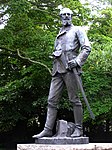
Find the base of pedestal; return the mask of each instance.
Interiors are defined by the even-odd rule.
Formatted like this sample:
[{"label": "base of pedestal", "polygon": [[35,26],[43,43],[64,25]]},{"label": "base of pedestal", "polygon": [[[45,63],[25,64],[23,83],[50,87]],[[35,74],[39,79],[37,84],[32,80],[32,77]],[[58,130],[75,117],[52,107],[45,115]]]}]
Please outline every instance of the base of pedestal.
[{"label": "base of pedestal", "polygon": [[52,145],[46,144],[18,144],[17,146],[17,150],[112,150],[112,143],[91,143],[87,144],[80,144],[76,145],[78,144],[72,145],[73,144],[65,145],[56,145],[50,144]]},{"label": "base of pedestal", "polygon": [[89,142],[89,138],[87,137],[78,137],[74,138],[68,137],[44,137],[42,138],[38,138],[40,139],[35,138],[35,143],[38,144],[88,144]]}]

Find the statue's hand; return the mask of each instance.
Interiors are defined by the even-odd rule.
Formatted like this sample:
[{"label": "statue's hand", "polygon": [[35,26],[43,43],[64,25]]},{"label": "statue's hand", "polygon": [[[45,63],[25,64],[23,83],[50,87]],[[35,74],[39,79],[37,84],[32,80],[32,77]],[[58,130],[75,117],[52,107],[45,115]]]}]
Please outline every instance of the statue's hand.
[{"label": "statue's hand", "polygon": [[75,59],[71,59],[73,60],[68,61],[68,65],[70,69],[71,69],[75,67],[77,67],[78,64],[77,63]]}]

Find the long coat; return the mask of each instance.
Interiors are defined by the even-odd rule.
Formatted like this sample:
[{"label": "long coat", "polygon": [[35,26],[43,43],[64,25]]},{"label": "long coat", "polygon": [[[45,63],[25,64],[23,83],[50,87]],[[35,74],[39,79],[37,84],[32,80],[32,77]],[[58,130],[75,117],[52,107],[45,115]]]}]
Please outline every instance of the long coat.
[{"label": "long coat", "polygon": [[80,72],[82,66],[85,62],[91,50],[90,43],[86,34],[80,26],[76,26],[72,25],[65,28],[65,29],[62,27],[59,33],[56,38],[55,43],[55,49],[53,53],[54,57],[53,68],[52,74],[53,76],[57,73],[55,72],[62,73],[66,73],[68,68],[68,61],[75,58],[76,61],[78,65],[78,69],[77,67],[78,72]]}]

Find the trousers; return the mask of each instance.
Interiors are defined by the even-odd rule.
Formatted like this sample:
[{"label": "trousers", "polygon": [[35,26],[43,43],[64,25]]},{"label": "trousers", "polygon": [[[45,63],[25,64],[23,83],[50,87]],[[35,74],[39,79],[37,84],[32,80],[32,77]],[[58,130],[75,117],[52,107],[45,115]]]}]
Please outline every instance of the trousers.
[{"label": "trousers", "polygon": [[66,87],[68,94],[69,99],[71,103],[75,106],[82,106],[82,104],[79,98],[78,93],[78,86],[73,72],[71,71],[69,71],[65,73],[56,73],[55,76],[52,77],[49,93],[48,100],[48,105],[49,107],[53,107],[57,109],[59,101],[61,98],[63,91],[64,87]]}]

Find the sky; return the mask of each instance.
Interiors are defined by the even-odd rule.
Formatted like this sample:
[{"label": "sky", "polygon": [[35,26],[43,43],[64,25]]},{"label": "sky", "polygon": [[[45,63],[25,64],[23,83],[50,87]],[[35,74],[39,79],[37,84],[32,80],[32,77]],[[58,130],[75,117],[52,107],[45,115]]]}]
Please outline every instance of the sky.
[{"label": "sky", "polygon": [[87,2],[92,6],[96,7],[94,6],[98,7],[98,6],[102,8],[106,8],[108,6],[107,1],[100,2],[102,1],[99,0],[81,0],[79,1],[83,4]]},{"label": "sky", "polygon": [[90,8],[93,15],[98,15],[98,10],[106,9],[108,7],[112,7],[112,6],[107,3],[107,1],[100,2],[102,1],[100,0],[80,0],[80,1],[82,4],[89,3],[89,6],[88,7]]}]

